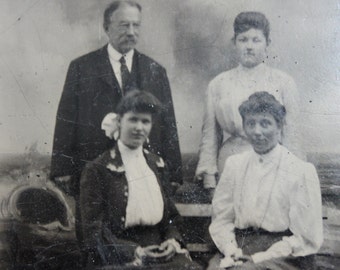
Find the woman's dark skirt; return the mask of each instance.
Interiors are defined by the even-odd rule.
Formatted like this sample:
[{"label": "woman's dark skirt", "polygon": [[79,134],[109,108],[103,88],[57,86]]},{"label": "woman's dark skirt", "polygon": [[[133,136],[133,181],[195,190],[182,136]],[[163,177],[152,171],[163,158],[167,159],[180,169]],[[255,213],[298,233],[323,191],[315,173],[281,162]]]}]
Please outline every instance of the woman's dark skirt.
[{"label": "woman's dark skirt", "polygon": [[[288,229],[288,231],[273,233],[260,229],[247,228],[249,229],[235,229],[236,240],[239,248],[241,248],[244,255],[252,255],[255,253],[265,251],[275,243],[282,240],[282,237],[293,235]],[[229,268],[227,269],[238,270],[307,270],[311,270],[316,269],[314,262],[314,255],[303,257],[295,257],[291,256],[268,260],[256,264],[248,262],[242,265]],[[208,269],[211,270],[216,269],[220,269],[219,266],[220,261],[223,256],[222,254],[217,254],[210,262]]]}]

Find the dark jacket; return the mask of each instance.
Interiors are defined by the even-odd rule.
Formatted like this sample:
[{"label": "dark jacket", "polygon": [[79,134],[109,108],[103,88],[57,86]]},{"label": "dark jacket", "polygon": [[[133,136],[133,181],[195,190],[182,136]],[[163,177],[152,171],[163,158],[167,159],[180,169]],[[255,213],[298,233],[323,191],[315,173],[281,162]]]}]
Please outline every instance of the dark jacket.
[{"label": "dark jacket", "polygon": [[[79,176],[86,162],[93,160],[99,155],[111,147],[114,143],[105,136],[105,132],[101,128],[101,123],[106,114],[114,112],[121,98],[121,90],[110,63],[106,45],[100,49],[83,56],[71,62],[68,71],[57,113],[51,165],[51,179],[60,176],[73,175],[75,180],[74,191],[78,195],[79,187]],[[153,60],[135,50],[131,74],[132,86],[136,86],[141,90],[150,92],[160,100],[165,108],[163,113],[156,120],[150,136],[150,144],[148,149],[161,155],[167,163],[169,168],[171,181],[182,182],[181,168],[181,159],[174,111],[169,83],[165,69]]]},{"label": "dark jacket", "polygon": [[80,207],[82,219],[82,226],[84,238],[84,246],[91,255],[96,264],[104,265],[109,264],[122,263],[133,260],[135,247],[142,245],[159,244],[167,239],[174,238],[181,241],[182,239],[176,227],[180,219],[180,217],[173,203],[169,198],[167,185],[169,184],[166,178],[166,171],[163,160],[158,156],[151,153],[147,150],[143,151],[148,165],[155,174],[161,189],[164,203],[163,219],[157,224],[153,226],[136,226],[132,228],[125,229],[125,222],[128,194],[129,190],[121,155],[116,145],[111,151],[106,151],[99,157],[85,166],[80,182]]}]

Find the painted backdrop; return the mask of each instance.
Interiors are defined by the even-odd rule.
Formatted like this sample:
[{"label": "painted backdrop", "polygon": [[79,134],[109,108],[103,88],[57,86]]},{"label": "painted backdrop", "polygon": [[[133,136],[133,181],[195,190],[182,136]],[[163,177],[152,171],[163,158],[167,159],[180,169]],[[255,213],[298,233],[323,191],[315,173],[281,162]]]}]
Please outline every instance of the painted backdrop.
[{"label": "painted backdrop", "polygon": [[[264,12],[271,23],[271,35],[272,43],[269,49],[268,64],[283,70],[294,77],[300,90],[301,100],[300,108],[305,119],[301,125],[304,135],[303,147],[309,152],[340,152],[340,65],[339,48],[340,2],[336,0],[321,1],[317,0],[173,0],[140,0],[143,7],[143,24],[141,37],[138,49],[151,56],[167,68],[172,88],[182,152],[197,152],[199,146],[205,93],[208,82],[219,73],[235,66],[234,50],[231,41],[233,20],[240,11],[253,10]],[[38,151],[45,154],[51,152],[56,110],[61,93],[68,65],[72,59],[104,45],[107,41],[102,25],[102,13],[109,0],[76,0],[0,0],[0,154],[11,153],[23,153],[33,144],[37,145]]]}]

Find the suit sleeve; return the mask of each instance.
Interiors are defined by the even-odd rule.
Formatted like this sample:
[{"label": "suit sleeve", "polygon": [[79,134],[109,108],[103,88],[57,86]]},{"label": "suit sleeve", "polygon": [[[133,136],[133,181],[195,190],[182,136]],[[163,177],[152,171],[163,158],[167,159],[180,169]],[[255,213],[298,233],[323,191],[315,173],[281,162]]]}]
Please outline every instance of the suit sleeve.
[{"label": "suit sleeve", "polygon": [[79,70],[78,65],[74,62],[72,62],[69,67],[64,87],[57,112],[55,130],[54,135],[52,156],[51,165],[51,177],[52,181],[56,177],[70,175],[74,175],[77,173],[76,146],[75,144],[76,140],[77,127],[78,111],[78,99],[77,95],[79,84]]},{"label": "suit sleeve", "polygon": [[166,72],[162,67],[162,71],[160,73],[160,79],[162,95],[163,99],[161,101],[164,106],[164,111],[161,117],[161,126],[162,124],[161,133],[162,144],[161,147],[161,154],[164,158],[168,165],[169,170],[170,182],[182,183],[182,163],[178,135],[175,115],[173,103],[169,81]]}]

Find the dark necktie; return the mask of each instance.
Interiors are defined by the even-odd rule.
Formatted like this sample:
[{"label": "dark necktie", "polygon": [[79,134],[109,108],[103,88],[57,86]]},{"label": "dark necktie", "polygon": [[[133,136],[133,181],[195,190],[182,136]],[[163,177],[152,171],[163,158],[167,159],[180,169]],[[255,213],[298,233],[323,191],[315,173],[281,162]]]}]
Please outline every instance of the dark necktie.
[{"label": "dark necktie", "polygon": [[121,68],[120,66],[121,71],[122,87],[121,86],[122,92],[122,96],[126,93],[129,82],[130,73],[126,64],[126,61],[124,56],[122,56],[119,61],[121,64]]}]

